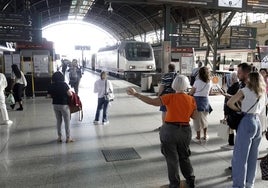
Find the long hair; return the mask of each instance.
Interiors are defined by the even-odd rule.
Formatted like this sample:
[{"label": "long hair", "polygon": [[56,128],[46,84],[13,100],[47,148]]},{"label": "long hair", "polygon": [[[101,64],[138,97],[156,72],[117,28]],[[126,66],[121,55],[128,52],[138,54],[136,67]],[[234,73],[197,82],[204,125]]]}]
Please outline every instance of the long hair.
[{"label": "long hair", "polygon": [[14,73],[16,77],[16,78],[20,79],[21,77],[21,72],[16,64],[12,64],[12,67],[11,65],[12,70]]},{"label": "long hair", "polygon": [[206,83],[208,83],[210,80],[210,76],[209,69],[208,68],[204,66],[203,68],[202,66],[199,70],[199,79]]},{"label": "long hair", "polygon": [[247,85],[249,89],[254,91],[257,95],[259,98],[264,92],[265,94],[266,89],[266,85],[262,75],[260,73],[256,72],[250,72],[249,75],[249,80],[247,84]]}]

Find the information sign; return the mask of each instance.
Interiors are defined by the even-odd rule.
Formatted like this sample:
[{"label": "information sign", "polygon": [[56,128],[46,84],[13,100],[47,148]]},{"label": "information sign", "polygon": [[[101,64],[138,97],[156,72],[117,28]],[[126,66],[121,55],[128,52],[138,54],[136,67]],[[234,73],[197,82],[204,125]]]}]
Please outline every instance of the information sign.
[{"label": "information sign", "polygon": [[230,46],[231,48],[242,49],[256,49],[256,41],[255,39],[239,38],[230,38]]},{"label": "information sign", "polygon": [[180,47],[184,47],[199,48],[200,46],[200,37],[193,36],[189,35],[182,35],[184,36],[172,37],[171,38],[171,47],[174,48]]},{"label": "information sign", "polygon": [[231,34],[229,35],[232,37],[239,37],[252,38],[256,38],[257,32],[257,28],[249,27],[233,26],[232,26],[230,30]]}]

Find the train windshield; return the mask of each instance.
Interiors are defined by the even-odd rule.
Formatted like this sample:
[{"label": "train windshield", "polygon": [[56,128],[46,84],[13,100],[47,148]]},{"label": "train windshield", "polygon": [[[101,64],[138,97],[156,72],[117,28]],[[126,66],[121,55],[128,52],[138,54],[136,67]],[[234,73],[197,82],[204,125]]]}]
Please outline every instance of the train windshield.
[{"label": "train windshield", "polygon": [[129,43],[125,45],[126,58],[129,60],[139,61],[146,60],[152,60],[152,49],[149,44],[145,43]]}]

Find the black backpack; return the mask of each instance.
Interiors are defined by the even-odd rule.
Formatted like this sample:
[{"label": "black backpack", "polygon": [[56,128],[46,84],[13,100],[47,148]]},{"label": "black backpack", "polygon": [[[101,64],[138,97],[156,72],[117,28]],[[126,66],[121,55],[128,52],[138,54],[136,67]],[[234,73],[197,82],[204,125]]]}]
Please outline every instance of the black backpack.
[{"label": "black backpack", "polygon": [[195,74],[191,75],[190,80],[190,84],[192,87],[196,79],[196,75],[197,76],[199,71],[196,71]]}]

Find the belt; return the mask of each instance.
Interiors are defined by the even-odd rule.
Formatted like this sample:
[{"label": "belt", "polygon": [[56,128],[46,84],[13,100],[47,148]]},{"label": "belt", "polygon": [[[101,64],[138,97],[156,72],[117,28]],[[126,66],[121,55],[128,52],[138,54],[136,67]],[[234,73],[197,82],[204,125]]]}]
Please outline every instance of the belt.
[{"label": "belt", "polygon": [[190,124],[186,122],[166,122],[164,123],[171,124],[177,126],[185,126],[183,127],[187,126],[190,126]]}]

